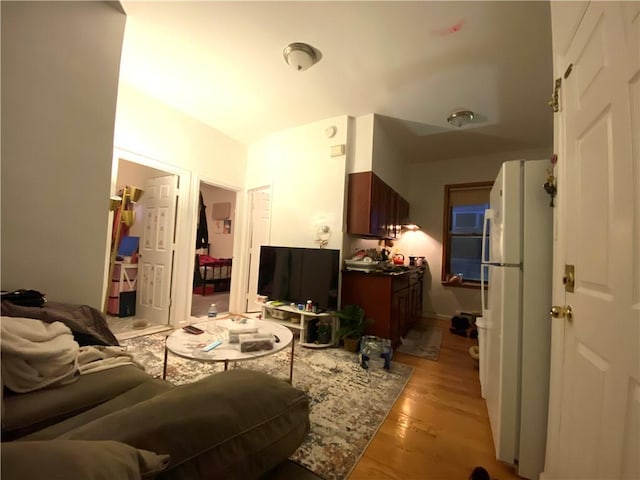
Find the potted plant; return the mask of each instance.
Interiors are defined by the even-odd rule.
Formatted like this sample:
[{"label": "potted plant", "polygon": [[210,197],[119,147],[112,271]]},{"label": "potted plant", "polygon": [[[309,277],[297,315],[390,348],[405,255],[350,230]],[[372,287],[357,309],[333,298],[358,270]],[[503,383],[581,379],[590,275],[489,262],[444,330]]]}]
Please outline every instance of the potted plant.
[{"label": "potted plant", "polygon": [[340,320],[340,328],[338,334],[339,338],[342,339],[345,349],[349,351],[356,352],[361,338],[364,335],[366,327],[369,321],[365,319],[365,312],[363,308],[358,305],[346,305],[336,314]]},{"label": "potted plant", "polygon": [[328,344],[331,342],[332,332],[332,327],[330,322],[322,318],[318,323],[317,337],[316,344]]}]

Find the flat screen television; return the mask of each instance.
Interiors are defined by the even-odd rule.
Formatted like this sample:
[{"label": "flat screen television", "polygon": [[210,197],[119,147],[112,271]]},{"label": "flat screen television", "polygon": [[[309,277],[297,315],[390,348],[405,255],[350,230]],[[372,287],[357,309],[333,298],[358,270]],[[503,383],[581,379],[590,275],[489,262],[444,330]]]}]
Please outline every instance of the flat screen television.
[{"label": "flat screen television", "polygon": [[339,250],[329,249],[291,247],[276,246],[261,246],[258,282],[258,294],[267,296],[269,300],[283,301],[289,303],[304,304],[309,300],[318,305],[321,310],[337,310],[338,301]]}]

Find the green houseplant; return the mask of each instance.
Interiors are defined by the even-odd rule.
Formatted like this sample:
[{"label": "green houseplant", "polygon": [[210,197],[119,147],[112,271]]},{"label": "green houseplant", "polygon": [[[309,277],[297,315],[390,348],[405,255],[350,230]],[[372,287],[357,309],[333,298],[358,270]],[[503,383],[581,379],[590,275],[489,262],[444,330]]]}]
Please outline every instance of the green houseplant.
[{"label": "green houseplant", "polygon": [[344,348],[349,351],[356,352],[361,338],[364,335],[366,327],[371,321],[365,318],[365,312],[363,308],[358,305],[347,305],[337,312],[337,315],[340,320],[340,328],[338,334],[339,338],[343,340]]},{"label": "green houseplant", "polygon": [[321,319],[318,323],[317,339],[315,343],[322,344],[327,344],[331,342],[332,332],[332,327],[330,322],[325,319]]}]

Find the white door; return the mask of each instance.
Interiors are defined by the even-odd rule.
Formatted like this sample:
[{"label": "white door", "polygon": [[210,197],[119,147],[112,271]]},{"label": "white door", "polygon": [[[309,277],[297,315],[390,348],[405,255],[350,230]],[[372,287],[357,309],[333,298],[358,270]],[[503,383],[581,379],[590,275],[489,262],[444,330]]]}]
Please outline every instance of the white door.
[{"label": "white door", "polygon": [[178,176],[170,175],[147,180],[144,193],[141,202],[143,206],[143,229],[140,248],[141,256],[139,263],[138,304],[136,316],[145,319],[154,324],[167,324],[169,320],[170,298],[173,257],[174,251],[174,238],[176,211],[178,196]]},{"label": "white door", "polygon": [[258,277],[259,270],[260,248],[263,245],[268,245],[270,240],[271,200],[271,195],[270,188],[264,188],[251,191],[250,241],[249,260],[249,275],[248,288],[246,302],[246,312],[253,312],[260,311],[261,306],[257,301]]},{"label": "white door", "polygon": [[[639,154],[640,116],[640,10],[638,2],[591,2],[576,30],[567,21],[564,26],[557,23],[566,20],[566,9],[551,2],[553,18],[556,77],[562,77],[560,113],[555,113],[559,176],[556,226],[558,234],[555,244],[554,305],[571,305],[574,318],[554,318],[552,329],[552,375],[550,389],[550,411],[545,478],[586,479],[640,478],[640,252],[639,234],[640,176]],[[561,281],[565,264],[575,265],[575,292],[566,292]],[[565,51],[559,51],[562,34],[576,31]],[[571,63],[572,70],[564,74]]]}]

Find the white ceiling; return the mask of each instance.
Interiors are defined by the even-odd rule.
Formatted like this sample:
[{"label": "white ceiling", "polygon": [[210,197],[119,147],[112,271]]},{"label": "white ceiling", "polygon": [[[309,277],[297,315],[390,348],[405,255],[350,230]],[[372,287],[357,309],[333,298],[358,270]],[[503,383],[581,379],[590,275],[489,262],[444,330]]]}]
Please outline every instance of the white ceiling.
[{"label": "white ceiling", "polygon": [[[120,79],[246,144],[277,131],[336,116],[345,115],[358,116],[373,113],[381,116],[381,125],[406,154],[409,161],[427,161],[549,147],[552,142],[552,112],[547,104],[552,90],[551,29],[548,2],[365,1],[221,2],[142,2],[123,0],[127,21]],[[285,64],[281,51],[291,42],[306,42],[322,52],[322,61],[302,73]],[[460,129],[446,123],[447,114],[458,108],[472,109],[477,115],[472,124]]]}]

